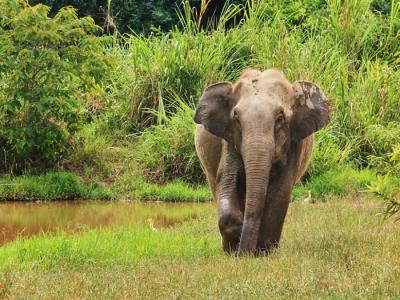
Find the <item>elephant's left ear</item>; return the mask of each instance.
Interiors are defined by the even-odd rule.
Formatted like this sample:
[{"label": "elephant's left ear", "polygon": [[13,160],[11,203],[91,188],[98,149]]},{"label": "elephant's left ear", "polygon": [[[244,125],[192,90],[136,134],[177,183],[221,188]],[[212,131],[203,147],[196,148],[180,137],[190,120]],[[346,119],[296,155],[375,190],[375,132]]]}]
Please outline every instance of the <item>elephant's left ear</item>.
[{"label": "elephant's left ear", "polygon": [[319,86],[311,82],[305,81],[296,81],[293,85],[295,101],[294,113],[292,121],[291,132],[293,141],[297,142],[303,139],[322,128],[330,121],[328,100]]}]

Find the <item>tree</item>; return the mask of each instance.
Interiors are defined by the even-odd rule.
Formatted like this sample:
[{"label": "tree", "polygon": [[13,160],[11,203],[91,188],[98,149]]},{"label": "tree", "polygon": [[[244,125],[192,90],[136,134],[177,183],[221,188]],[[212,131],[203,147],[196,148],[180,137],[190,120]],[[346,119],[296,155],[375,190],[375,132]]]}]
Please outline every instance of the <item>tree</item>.
[{"label": "tree", "polygon": [[78,19],[74,8],[62,8],[52,19],[48,15],[50,8],[41,4],[32,7],[25,0],[0,0],[0,158],[0,171],[5,169],[20,173],[27,167],[45,168],[54,166],[58,160],[68,152],[71,139],[82,123],[82,113],[86,95],[96,88],[108,66],[101,38],[94,36],[100,29],[90,17]]}]

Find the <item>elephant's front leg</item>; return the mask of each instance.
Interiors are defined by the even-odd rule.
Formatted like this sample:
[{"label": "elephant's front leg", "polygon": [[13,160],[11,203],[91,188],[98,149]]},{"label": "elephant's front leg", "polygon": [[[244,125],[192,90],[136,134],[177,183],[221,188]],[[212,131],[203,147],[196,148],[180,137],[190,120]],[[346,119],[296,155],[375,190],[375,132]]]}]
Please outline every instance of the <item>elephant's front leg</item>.
[{"label": "elephant's front leg", "polygon": [[227,252],[233,252],[237,250],[240,240],[243,222],[243,212],[244,206],[242,202],[244,198],[244,191],[241,189],[243,184],[242,165],[241,159],[239,158],[234,149],[229,149],[226,158],[222,172],[220,187],[219,208],[219,227],[222,238],[223,249]]},{"label": "elephant's front leg", "polygon": [[279,244],[284,222],[288,208],[290,200],[291,188],[285,184],[273,183],[268,187],[269,191],[267,196],[265,208],[257,245],[257,250],[262,253],[268,253],[277,247]]},{"label": "elephant's front leg", "polygon": [[243,215],[242,213],[235,203],[237,199],[229,199],[225,198],[220,200],[219,215],[219,227],[222,237],[222,242],[224,251],[229,252],[234,252],[237,250],[240,240],[243,222]]}]

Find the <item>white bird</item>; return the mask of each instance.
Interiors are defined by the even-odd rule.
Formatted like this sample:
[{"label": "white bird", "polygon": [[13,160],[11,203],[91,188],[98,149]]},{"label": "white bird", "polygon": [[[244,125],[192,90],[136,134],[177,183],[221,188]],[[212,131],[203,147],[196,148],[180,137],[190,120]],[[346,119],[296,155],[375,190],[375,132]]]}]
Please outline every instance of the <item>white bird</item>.
[{"label": "white bird", "polygon": [[151,228],[154,232],[158,232],[157,228],[155,228],[153,221],[153,219],[152,218],[148,218],[147,221],[149,222],[150,230]]},{"label": "white bird", "polygon": [[307,196],[304,200],[305,203],[314,203],[314,201],[312,197],[311,196],[311,192],[309,189],[308,194],[308,198]]}]

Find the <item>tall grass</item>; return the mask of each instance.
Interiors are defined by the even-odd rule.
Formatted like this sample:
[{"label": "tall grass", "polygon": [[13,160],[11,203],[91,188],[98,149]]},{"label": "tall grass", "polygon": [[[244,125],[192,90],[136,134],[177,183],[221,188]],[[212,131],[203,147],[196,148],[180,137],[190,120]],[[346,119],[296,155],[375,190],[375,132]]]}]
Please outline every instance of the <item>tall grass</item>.
[{"label": "tall grass", "polygon": [[[173,31],[164,34],[147,36],[133,34],[125,36],[124,43],[117,45],[124,54],[121,62],[125,67],[125,74],[116,74],[116,85],[119,89],[113,89],[112,97],[121,102],[119,113],[123,113],[131,122],[130,130],[141,129],[156,122],[154,115],[148,111],[165,109],[168,113],[174,110],[174,106],[162,105],[170,100],[170,95],[178,95],[188,103],[197,101],[204,87],[210,83],[223,80],[232,80],[239,75],[248,54],[245,44],[245,32],[238,30],[234,30],[227,36],[222,28],[229,18],[240,11],[240,7],[232,5],[226,8],[216,31],[205,32],[200,29],[196,20],[192,16],[187,2],[181,13],[181,20],[184,31],[179,31],[177,26]],[[124,84],[117,84],[121,80]]]},{"label": "tall grass", "polygon": [[[186,3],[180,14],[183,31],[175,29],[168,33],[148,37],[138,36],[128,36],[125,50],[127,54],[122,62],[129,66],[130,92],[121,97],[127,101],[123,106],[131,121],[129,130],[142,128],[157,123],[157,114],[151,113],[155,110],[164,115],[170,116],[176,113],[176,95],[186,103],[196,103],[203,90],[208,84],[220,81],[234,81],[243,70],[250,67],[262,69],[274,67],[282,69],[290,80],[310,80],[319,84],[328,96],[332,110],[332,121],[329,127],[317,135],[317,145],[309,174],[317,174],[327,171],[334,165],[347,163],[357,167],[374,166],[372,157],[384,157],[391,149],[392,139],[399,125],[398,113],[400,109],[398,98],[400,91],[400,73],[398,56],[400,52],[399,34],[400,26],[398,1],[392,1],[391,9],[387,16],[378,13],[372,9],[370,0],[330,1],[264,1],[248,1],[244,19],[236,28],[226,30],[224,22],[243,8],[235,6],[226,6],[219,23],[203,31]],[[379,129],[379,137],[372,133]]]},{"label": "tall grass", "polygon": [[172,116],[168,116],[164,111],[154,112],[157,118],[162,124],[158,125],[152,126],[144,130],[138,138],[138,142],[135,153],[136,158],[142,167],[144,173],[148,179],[161,183],[179,178],[190,182],[199,183],[204,182],[204,177],[197,155],[193,150],[195,146],[194,142],[193,107],[185,103],[179,96],[175,95],[175,101],[172,105],[176,111]]}]

